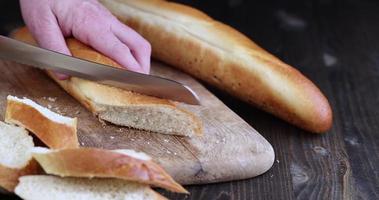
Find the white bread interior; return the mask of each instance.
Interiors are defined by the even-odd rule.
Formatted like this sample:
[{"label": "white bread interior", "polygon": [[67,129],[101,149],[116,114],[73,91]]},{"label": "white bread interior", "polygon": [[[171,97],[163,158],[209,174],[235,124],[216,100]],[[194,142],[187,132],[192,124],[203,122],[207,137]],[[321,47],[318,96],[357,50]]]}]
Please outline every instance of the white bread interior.
[{"label": "white bread interior", "polygon": [[34,160],[32,160],[32,150],[34,146],[33,139],[24,128],[19,127],[1,122],[0,123],[0,186],[11,193],[18,182],[18,178],[23,175],[28,174],[33,174],[38,172],[38,167]]},{"label": "white bread interior", "polygon": [[34,146],[33,139],[24,128],[19,127],[1,122],[0,123],[0,162],[1,164],[11,168],[22,168],[26,166],[32,157],[32,150]]},{"label": "white bread interior", "polygon": [[113,179],[96,179],[74,178],[61,178],[52,176],[41,175],[37,176],[25,176],[20,178],[20,182],[16,188],[15,193],[22,198],[28,200],[106,200],[152,200],[165,199],[145,185],[119,180]]},{"label": "white bread interior", "polygon": [[82,102],[85,102],[85,105],[101,119],[118,125],[165,134],[174,135],[179,135],[192,137],[193,136],[201,135],[201,121],[191,113],[178,107],[177,103],[166,100],[139,94],[100,84],[94,82],[73,77],[68,81],[62,81],[58,80],[54,77],[51,77],[56,81],[64,88]]}]

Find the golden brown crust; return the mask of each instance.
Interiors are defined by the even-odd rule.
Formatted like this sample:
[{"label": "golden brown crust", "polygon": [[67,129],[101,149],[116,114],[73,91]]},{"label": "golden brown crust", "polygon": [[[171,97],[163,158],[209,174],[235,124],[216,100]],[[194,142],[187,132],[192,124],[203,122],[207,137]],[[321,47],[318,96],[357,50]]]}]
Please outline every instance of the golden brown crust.
[{"label": "golden brown crust", "polygon": [[[194,131],[198,136],[202,135],[202,125],[200,120],[192,113],[177,107],[175,103],[166,99],[157,98],[140,94],[101,84],[79,78],[73,77],[67,80],[59,80],[51,73],[47,74],[53,79],[65,90],[79,101],[83,105],[92,112],[97,115],[100,111],[97,107],[96,104],[92,98],[95,98],[99,101],[104,102],[108,105],[114,106],[133,105],[145,105],[162,106],[182,112],[192,119],[196,127]],[[83,59],[120,68],[118,64],[109,58],[97,52],[91,48],[76,40],[71,38],[65,40],[73,56]],[[23,27],[12,33],[12,37],[30,44],[36,45],[36,42],[28,31],[26,27]],[[86,91],[81,90],[84,86]]]},{"label": "golden brown crust", "polygon": [[116,178],[138,182],[164,188],[174,192],[188,193],[181,185],[177,183],[158,165],[150,160],[148,161],[142,160],[120,153],[108,150],[91,148],[80,148],[78,149],[65,149],[54,151],[48,153],[34,154],[34,158],[38,161],[46,173],[62,176],[75,177],[85,177]]},{"label": "golden brown crust", "polygon": [[19,181],[18,182],[19,177],[26,175],[42,174],[42,170],[36,161],[33,158],[24,168],[20,169],[11,168],[0,165],[0,187],[4,188],[5,189],[9,192],[13,192],[15,188]]},{"label": "golden brown crust", "polygon": [[100,0],[107,7],[121,20],[136,30],[152,44],[153,50],[153,56],[224,90],[285,120],[309,131],[319,133],[327,131],[332,125],[332,111],[326,98],[316,86],[298,71],[262,49],[248,38],[234,29],[214,20],[202,13],[192,8],[165,1],[131,0]]},{"label": "golden brown crust", "polygon": [[79,147],[76,131],[76,117],[75,120],[75,124],[70,126],[66,124],[60,123],[55,122],[46,117],[33,107],[13,100],[8,100],[5,118],[5,121],[11,123],[24,127],[32,132],[43,142],[49,147],[54,149],[67,148],[75,148]]}]

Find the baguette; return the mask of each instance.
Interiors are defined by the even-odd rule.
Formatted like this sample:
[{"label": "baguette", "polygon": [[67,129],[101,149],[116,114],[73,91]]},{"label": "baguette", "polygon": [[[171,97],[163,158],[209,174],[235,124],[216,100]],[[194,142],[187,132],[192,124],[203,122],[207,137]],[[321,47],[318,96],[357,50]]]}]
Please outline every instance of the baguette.
[{"label": "baguette", "polygon": [[151,188],[145,185],[120,180],[106,179],[95,179],[73,178],[62,178],[51,176],[39,175],[37,176],[25,176],[20,178],[20,182],[15,189],[15,193],[22,198],[28,200],[165,200],[165,198],[152,190]]},{"label": "baguette", "polygon": [[177,183],[158,165],[152,161],[150,157],[143,153],[138,153],[131,150],[109,150],[90,148],[84,148],[55,150],[48,150],[48,149],[38,147],[33,152],[33,156],[45,171],[46,173],[63,177],[83,177],[90,178],[94,177],[103,178],[116,178],[155,186],[167,189],[173,192],[188,193],[181,185]]},{"label": "baguette", "polygon": [[32,150],[34,146],[33,140],[31,136],[29,136],[27,131],[23,128],[1,122],[0,123],[0,184],[0,188],[4,189],[8,192],[12,192],[18,183],[18,178],[24,175],[33,174],[38,174],[41,170],[39,166],[36,161],[32,159]]},{"label": "baguette", "polygon": [[330,129],[332,122],[332,112],[327,99],[315,85],[298,71],[262,49],[248,38],[231,27],[216,21],[200,11],[187,6],[160,0],[100,0],[108,9],[122,21],[137,31],[151,43],[154,57],[182,70],[227,92],[243,100],[275,115],[306,130],[317,133],[321,133]]},{"label": "baguette", "polygon": [[[197,136],[202,135],[202,125],[200,120],[191,113],[186,110],[181,108],[179,103],[167,100],[139,94],[100,84],[90,81],[74,77],[63,81],[58,79],[49,72],[50,77],[54,79],[61,87],[74,97],[88,109],[101,119],[119,125],[124,126],[171,135],[191,136]],[[67,39],[67,44],[73,56],[91,61],[116,67],[120,67],[117,63],[81,43],[74,39]],[[26,28],[21,28],[13,33],[13,38],[35,45],[36,43]]]},{"label": "baguette", "polygon": [[29,99],[21,99],[11,96],[7,96],[7,107],[5,117],[6,122],[18,125],[24,127],[33,133],[43,142],[49,147],[54,149],[67,148],[75,148],[79,147],[79,145],[76,130],[77,132],[77,119],[73,118],[65,117],[49,110],[41,106]]}]

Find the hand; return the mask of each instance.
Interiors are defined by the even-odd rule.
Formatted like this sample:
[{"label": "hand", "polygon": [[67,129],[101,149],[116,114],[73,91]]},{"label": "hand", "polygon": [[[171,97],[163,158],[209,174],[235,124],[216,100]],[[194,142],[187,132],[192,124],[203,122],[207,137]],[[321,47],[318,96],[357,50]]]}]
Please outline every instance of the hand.
[{"label": "hand", "polygon": [[[111,58],[124,67],[130,70],[148,74],[150,70],[150,64],[151,46],[143,37],[133,30],[119,21],[104,7],[96,0],[20,0],[22,15],[27,26],[36,40],[40,47],[59,52],[67,55],[71,55],[64,38],[71,36],[92,47],[107,56]],[[58,75],[58,78],[63,79],[68,77],[64,75]]]}]

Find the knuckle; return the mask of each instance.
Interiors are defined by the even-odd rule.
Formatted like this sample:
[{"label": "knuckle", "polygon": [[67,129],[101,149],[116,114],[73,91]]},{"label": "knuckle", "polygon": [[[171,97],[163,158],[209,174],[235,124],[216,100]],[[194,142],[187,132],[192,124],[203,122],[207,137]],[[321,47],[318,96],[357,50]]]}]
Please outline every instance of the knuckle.
[{"label": "knuckle", "polygon": [[115,43],[111,45],[110,44],[109,51],[112,52],[114,54],[119,55],[126,54],[130,54],[131,52],[131,51],[127,46],[121,45],[123,44],[116,42],[118,43]]},{"label": "knuckle", "polygon": [[139,45],[140,46],[138,47],[146,53],[151,53],[152,48],[151,44],[147,41],[148,40],[142,39]]},{"label": "knuckle", "polygon": [[[106,30],[109,25],[109,24],[106,17],[103,16],[106,15],[106,14],[100,5],[93,1],[81,1],[77,6],[75,9],[75,27],[76,29],[85,30],[93,26],[95,26],[95,27],[91,29],[99,29],[96,31]],[[98,28],[101,27],[100,29]]]},{"label": "knuckle", "polygon": [[148,52],[151,52],[152,51],[152,47],[150,43],[146,40],[145,41],[145,47]]}]

